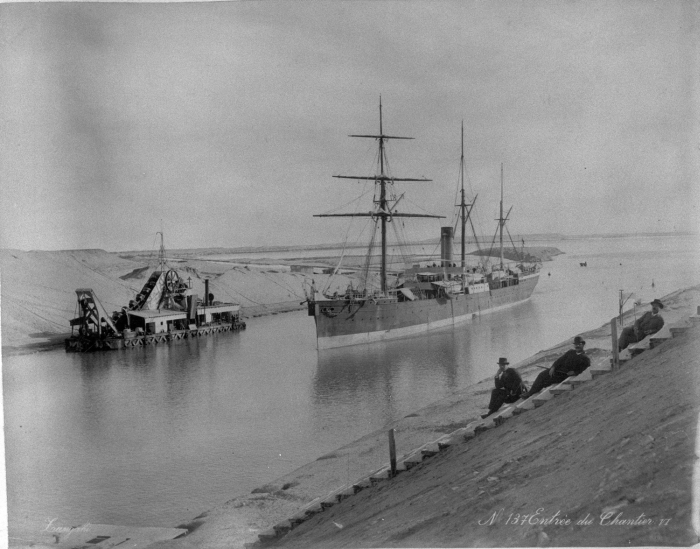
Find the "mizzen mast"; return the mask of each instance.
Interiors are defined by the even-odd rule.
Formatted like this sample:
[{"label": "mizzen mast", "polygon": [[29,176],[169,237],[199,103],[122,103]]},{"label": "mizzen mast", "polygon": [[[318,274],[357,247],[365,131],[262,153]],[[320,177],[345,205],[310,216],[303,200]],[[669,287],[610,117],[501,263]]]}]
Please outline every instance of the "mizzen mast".
[{"label": "mizzen mast", "polygon": [[503,163],[501,163],[501,182],[500,205],[499,221],[500,255],[500,270],[503,271],[503,228],[505,221],[503,218],[503,179],[504,181],[503,173],[504,169],[503,167]]},{"label": "mizzen mast", "polygon": [[503,163],[501,163],[501,182],[500,205],[500,210],[498,222],[499,222],[500,244],[500,270],[503,271],[504,265],[503,235],[503,229],[510,214],[512,207],[508,210],[504,218],[503,209],[503,199],[504,177],[504,170]]}]

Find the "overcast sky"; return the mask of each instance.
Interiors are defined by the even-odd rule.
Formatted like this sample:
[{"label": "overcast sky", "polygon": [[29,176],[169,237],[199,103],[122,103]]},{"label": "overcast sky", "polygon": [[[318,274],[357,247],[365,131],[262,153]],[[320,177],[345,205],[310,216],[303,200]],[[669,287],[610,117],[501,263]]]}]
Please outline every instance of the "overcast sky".
[{"label": "overcast sky", "polygon": [[[698,1],[525,2],[493,2],[229,2],[181,4],[0,4],[0,248],[34,249],[102,248],[111,251],[151,248],[162,223],[168,248],[304,244],[342,241],[347,231],[347,220],[315,219],[312,214],[371,209],[371,194],[358,204],[351,201],[368,189],[360,182],[331,178],[334,174],[373,175],[374,141],[348,138],[348,134],[378,132],[378,103],[382,96],[385,133],[416,138],[389,143],[391,174],[397,177],[428,177],[432,183],[405,183],[400,210],[452,216],[459,171],[460,125],[464,120],[468,193],[478,193],[478,227],[492,234],[498,212],[500,164],[505,164],[505,207],[513,206],[511,233],[581,233],[698,230]],[[416,237],[438,237],[440,222],[421,219]]]}]

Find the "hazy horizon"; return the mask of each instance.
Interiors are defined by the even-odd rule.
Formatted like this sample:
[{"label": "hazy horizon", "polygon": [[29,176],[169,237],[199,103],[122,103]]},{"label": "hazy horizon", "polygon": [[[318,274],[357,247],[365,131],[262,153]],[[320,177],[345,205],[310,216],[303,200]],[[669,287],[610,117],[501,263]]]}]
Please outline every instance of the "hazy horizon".
[{"label": "hazy horizon", "polygon": [[[551,240],[575,240],[593,238],[615,238],[653,236],[700,236],[700,231],[675,231],[673,232],[651,232],[617,233],[566,234],[558,233],[521,234],[511,235],[516,243],[520,245],[520,239],[525,238],[525,248],[532,247],[526,239],[530,238],[532,242]],[[244,245],[232,247],[228,246],[216,246],[189,248],[184,248],[175,246],[171,247],[166,246],[166,252],[183,252],[201,250],[261,251],[281,251],[299,249],[310,249],[337,248],[345,246],[351,248],[367,248],[367,243],[324,242],[315,244],[261,245],[257,246],[251,245]],[[113,250],[102,248],[70,248],[50,250],[38,249],[0,248],[7,251],[36,252],[66,252],[100,250],[113,254],[130,253],[150,253],[157,252],[160,246],[158,241],[153,248]],[[439,236],[431,239],[415,240],[404,243],[410,245],[431,242],[439,242]],[[487,239],[485,235],[479,236],[479,242],[485,244],[491,237]],[[453,240],[455,244],[461,242],[460,236],[456,235]],[[467,237],[467,243],[474,243],[473,237]],[[511,247],[510,242],[506,243],[504,236],[504,247]]]}]

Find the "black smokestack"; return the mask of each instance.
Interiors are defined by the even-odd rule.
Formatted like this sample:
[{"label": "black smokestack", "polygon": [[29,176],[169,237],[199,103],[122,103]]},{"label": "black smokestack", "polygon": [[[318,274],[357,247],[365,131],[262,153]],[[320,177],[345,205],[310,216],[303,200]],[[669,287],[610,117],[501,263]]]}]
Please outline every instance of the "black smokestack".
[{"label": "black smokestack", "polygon": [[453,235],[453,227],[449,226],[450,227],[441,227],[441,254],[442,266],[448,266],[452,261]]}]

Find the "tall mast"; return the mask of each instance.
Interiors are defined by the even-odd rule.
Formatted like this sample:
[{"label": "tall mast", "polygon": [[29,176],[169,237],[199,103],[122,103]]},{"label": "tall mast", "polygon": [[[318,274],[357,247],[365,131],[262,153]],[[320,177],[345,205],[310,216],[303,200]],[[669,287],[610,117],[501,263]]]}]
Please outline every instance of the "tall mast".
[{"label": "tall mast", "polygon": [[[383,129],[382,110],[381,95],[379,104],[380,124],[379,150],[380,164],[380,195],[379,210],[382,212],[389,212],[386,197],[386,183],[384,169],[384,144]],[[387,246],[386,231],[386,226],[387,220],[386,216],[381,216],[381,268],[380,272],[381,284],[381,293],[386,293],[387,280],[386,273]]]},{"label": "tall mast", "polygon": [[503,218],[503,179],[504,181],[503,173],[504,169],[503,167],[503,163],[501,163],[501,183],[500,206],[499,224],[500,234],[500,270],[503,271],[503,226],[505,222]]},{"label": "tall mast", "polygon": [[463,268],[466,266],[465,253],[466,227],[467,217],[466,212],[466,208],[464,184],[464,125],[462,120],[461,129],[461,155],[460,166],[461,188],[461,200],[460,204],[461,218],[461,265]]},{"label": "tall mast", "polygon": [[379,109],[380,135],[374,135],[354,134],[349,137],[371,138],[378,140],[380,165],[379,174],[372,176],[350,176],[336,175],[332,177],[338,178],[362,180],[374,180],[379,186],[379,200],[374,202],[378,207],[375,211],[367,213],[333,214],[320,214],[313,217],[357,217],[368,216],[381,219],[381,269],[380,273],[382,294],[387,292],[387,249],[386,224],[396,217],[411,217],[444,218],[444,216],[393,212],[390,207],[387,198],[386,185],[395,181],[408,182],[429,182],[433,180],[422,178],[400,178],[390,177],[385,174],[384,162],[385,148],[384,141],[390,139],[414,139],[410,137],[391,136],[383,134],[382,104],[380,95]]},{"label": "tall mast", "polygon": [[[466,225],[469,220],[477,248],[479,247],[478,238],[470,217],[471,212],[476,202],[477,194],[471,203],[466,202],[466,195],[464,187],[464,174],[465,170],[464,147],[464,125],[462,120],[461,131],[461,148],[460,171],[460,203],[456,205],[460,212],[458,217],[461,218],[461,264],[462,268],[466,267]],[[455,230],[457,225],[455,222]]]},{"label": "tall mast", "polygon": [[461,129],[461,155],[460,166],[461,188],[461,200],[460,204],[461,216],[461,266],[465,268],[465,259],[466,217],[465,213],[466,207],[465,201],[464,178],[464,126],[462,120]]}]

